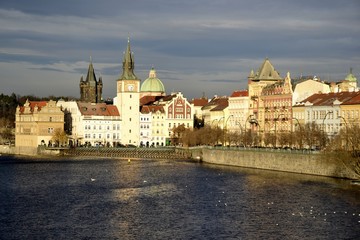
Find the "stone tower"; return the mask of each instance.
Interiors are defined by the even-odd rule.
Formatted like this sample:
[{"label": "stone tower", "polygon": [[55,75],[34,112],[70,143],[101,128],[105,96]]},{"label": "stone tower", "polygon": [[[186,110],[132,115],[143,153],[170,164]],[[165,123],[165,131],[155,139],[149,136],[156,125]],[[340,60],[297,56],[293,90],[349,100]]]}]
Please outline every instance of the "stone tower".
[{"label": "stone tower", "polygon": [[98,103],[102,101],[102,91],[103,85],[101,76],[97,82],[96,77],[94,70],[91,58],[90,59],[90,63],[88,69],[87,76],[85,82],[81,76],[80,83],[80,100],[81,102],[85,102]]},{"label": "stone tower", "polygon": [[124,144],[128,144],[139,145],[140,132],[139,128],[140,112],[139,106],[140,92],[140,79],[135,75],[134,70],[134,58],[130,48],[130,39],[128,39],[127,47],[124,54],[122,67],[123,71],[121,75],[117,80],[117,95],[115,104],[119,111],[122,119],[121,128],[121,142]]}]

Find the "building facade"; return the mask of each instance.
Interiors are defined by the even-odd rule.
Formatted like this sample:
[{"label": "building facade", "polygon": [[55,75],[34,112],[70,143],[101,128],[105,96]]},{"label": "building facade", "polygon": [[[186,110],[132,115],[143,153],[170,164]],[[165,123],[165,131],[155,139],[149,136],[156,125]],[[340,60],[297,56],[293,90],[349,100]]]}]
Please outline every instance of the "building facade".
[{"label": "building facade", "polygon": [[274,131],[276,135],[276,131],[283,132],[290,132],[292,128],[292,93],[293,95],[290,73],[288,72],[284,80],[280,80],[273,84],[268,85],[263,88],[260,98],[261,100],[261,104],[258,111],[258,122],[259,130],[265,132],[263,133]]},{"label": "building facade", "polygon": [[100,146],[115,147],[121,144],[121,119],[117,107],[113,105],[107,105],[104,103],[88,103],[71,101],[67,102],[63,101],[58,101],[57,105],[65,112],[65,131],[67,132],[69,139],[70,146]]},{"label": "building facade", "polygon": [[238,131],[243,132],[245,128],[245,124],[246,120],[249,115],[248,113],[249,109],[249,94],[247,90],[242,90],[238,91],[234,91],[228,99],[229,104],[228,105],[229,116],[228,129],[232,131]]},{"label": "building facade", "polygon": [[[256,73],[252,70],[248,78],[249,102],[249,114],[248,118],[252,118],[254,123],[256,121],[263,125],[264,124],[263,120],[265,115],[259,116],[260,109],[264,107],[263,99],[261,97],[263,90],[266,86],[274,84],[283,80],[280,75],[276,70],[268,58],[266,58]],[[249,128],[253,128],[255,126],[252,124],[248,124]],[[262,113],[263,115],[263,110]]]},{"label": "building facade", "polygon": [[300,102],[314,94],[321,93],[327,93],[331,92],[330,85],[320,80],[315,76],[315,77],[311,79],[307,79],[297,83],[294,90],[293,95],[293,100],[292,105],[295,105]]},{"label": "building facade", "polygon": [[[173,132],[174,128],[182,125],[186,128],[193,129],[194,113],[192,104],[185,98],[181,92],[177,92],[167,96],[159,97],[151,97],[145,96],[139,101],[144,103],[141,107],[142,127],[142,130],[140,125],[141,136],[140,141],[142,141],[142,145],[149,146],[166,146],[172,144]],[[152,120],[149,127],[151,130],[149,133],[148,126],[149,124],[148,119]]]},{"label": "building facade", "polygon": [[228,117],[228,109],[229,101],[228,97],[224,96],[220,97],[216,96],[214,96],[206,105],[201,108],[203,115],[204,123],[206,126],[217,127],[217,126],[221,127],[223,125],[219,124],[220,123],[223,119]]},{"label": "building facade", "polygon": [[320,94],[315,94],[302,101],[298,106],[299,109],[302,105],[304,109],[304,124],[314,123],[320,126],[321,129],[330,136],[338,134],[342,126],[349,123],[353,120],[358,121],[358,118],[355,117],[360,115],[359,114],[358,100],[360,95],[360,92],[338,92],[334,93]]},{"label": "building facade", "polygon": [[16,110],[15,135],[15,146],[20,149],[20,153],[28,153],[32,154],[40,144],[41,145],[53,146],[54,143],[53,138],[54,133],[58,128],[58,131],[64,131],[64,114],[58,106],[57,106],[55,101],[29,101],[27,100],[23,106],[18,106]]},{"label": "building facade", "polygon": [[78,128],[78,136],[83,136],[82,144],[89,146],[101,146],[114,147],[118,146],[121,142],[122,138],[121,133],[121,120],[120,115],[116,106],[111,105],[107,105],[104,103],[100,103],[96,104],[77,102],[79,111],[81,114],[81,123]]}]

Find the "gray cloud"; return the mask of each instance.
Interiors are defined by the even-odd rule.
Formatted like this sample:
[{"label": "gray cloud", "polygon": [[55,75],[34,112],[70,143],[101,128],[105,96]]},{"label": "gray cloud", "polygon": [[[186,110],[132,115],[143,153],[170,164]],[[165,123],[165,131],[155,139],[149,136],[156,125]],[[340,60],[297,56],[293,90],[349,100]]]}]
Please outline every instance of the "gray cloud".
[{"label": "gray cloud", "polygon": [[321,75],[335,80],[343,78],[347,73],[349,68],[353,66],[355,74],[359,73],[360,33],[360,4],[357,0],[343,1],[330,0],[310,1],[271,1],[235,0],[213,1],[206,0],[190,1],[123,1],[111,0],[104,2],[90,0],[68,1],[36,1],[15,0],[0,2],[0,80],[3,91],[24,92],[33,88],[19,83],[26,79],[39,85],[33,90],[35,94],[46,96],[50,85],[55,95],[67,95],[63,91],[78,94],[78,83],[80,76],[86,74],[90,55],[92,58],[96,73],[103,76],[105,96],[114,97],[114,84],[121,71],[122,54],[126,46],[127,38],[130,34],[132,47],[135,55],[136,73],[141,79],[145,80],[152,65],[158,70],[158,76],[169,90],[182,91],[191,97],[201,96],[203,92],[223,95],[230,94],[233,90],[246,88],[246,78],[251,69],[257,69],[267,56],[283,76],[289,70],[294,77],[303,74]]}]

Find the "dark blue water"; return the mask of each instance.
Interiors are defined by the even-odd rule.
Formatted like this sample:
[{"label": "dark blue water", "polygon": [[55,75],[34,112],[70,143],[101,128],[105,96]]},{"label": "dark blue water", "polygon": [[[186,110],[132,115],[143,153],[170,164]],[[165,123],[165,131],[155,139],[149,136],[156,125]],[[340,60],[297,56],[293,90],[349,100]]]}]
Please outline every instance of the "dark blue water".
[{"label": "dark blue water", "polygon": [[349,184],[349,181],[293,174],[199,164],[190,162],[169,160],[157,161],[128,161],[111,159],[66,159],[44,160],[31,159],[25,160],[0,157],[0,239],[7,239],[360,239],[360,187]]}]

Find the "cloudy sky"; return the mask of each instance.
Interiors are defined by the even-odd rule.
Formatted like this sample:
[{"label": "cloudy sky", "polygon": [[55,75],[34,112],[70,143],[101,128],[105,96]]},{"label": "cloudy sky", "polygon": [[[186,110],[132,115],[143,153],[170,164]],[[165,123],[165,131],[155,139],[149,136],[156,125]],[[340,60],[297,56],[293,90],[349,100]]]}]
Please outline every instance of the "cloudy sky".
[{"label": "cloudy sky", "polygon": [[102,1],[88,0],[65,0],[59,1],[37,0],[0,1],[0,93],[43,96],[56,95],[79,97],[79,83],[81,76],[86,74],[91,55],[97,77],[102,76],[104,84],[103,98],[116,96],[116,80],[122,71],[122,59],[129,35],[135,58],[135,72],[140,79],[145,80],[151,67],[154,66],[168,93],[181,90],[187,98],[218,95],[230,95],[233,90],[247,88],[247,77],[251,69],[257,70],[267,56],[283,78],[289,70],[293,78],[303,75],[316,75],[325,80],[335,81],[345,78],[351,66],[355,75],[360,79],[360,0],[293,0],[276,0],[272,1],[244,0],[106,0]]}]

